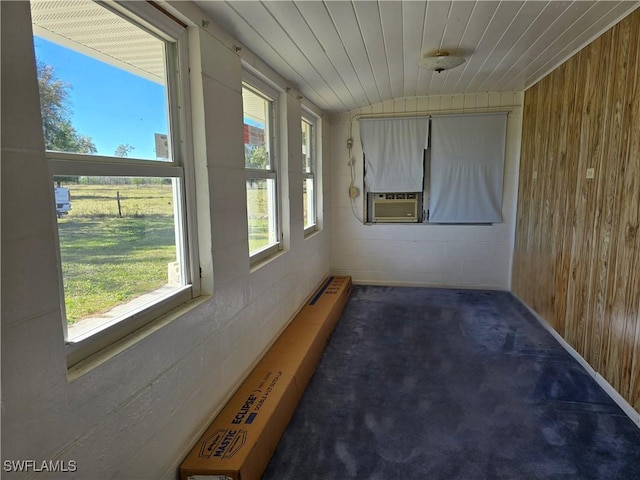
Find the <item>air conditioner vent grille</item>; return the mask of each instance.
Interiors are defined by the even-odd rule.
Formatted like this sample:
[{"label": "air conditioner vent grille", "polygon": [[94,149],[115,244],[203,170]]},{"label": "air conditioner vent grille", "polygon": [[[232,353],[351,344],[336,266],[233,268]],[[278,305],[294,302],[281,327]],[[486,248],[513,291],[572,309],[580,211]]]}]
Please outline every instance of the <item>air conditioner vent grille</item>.
[{"label": "air conditioner vent grille", "polygon": [[[416,198],[384,198],[380,195],[373,200],[373,222],[417,222],[417,209],[418,203]],[[384,196],[388,197],[389,194]]]}]

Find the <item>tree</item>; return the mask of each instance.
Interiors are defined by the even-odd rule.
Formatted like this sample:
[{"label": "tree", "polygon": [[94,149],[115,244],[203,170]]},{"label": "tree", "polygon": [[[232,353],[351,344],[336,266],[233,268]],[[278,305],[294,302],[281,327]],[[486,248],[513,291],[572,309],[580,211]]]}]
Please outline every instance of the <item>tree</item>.
[{"label": "tree", "polygon": [[135,149],[135,147],[130,145],[131,144],[119,144],[114,153],[115,156],[120,157],[128,157],[128,155],[131,151]]},{"label": "tree", "polygon": [[98,152],[90,136],[79,134],[73,126],[69,117],[71,113],[69,105],[69,91],[72,86],[57,78],[53,66],[38,62],[37,71],[45,145],[45,149],[56,151],[91,154]]},{"label": "tree", "polygon": [[246,168],[262,169],[266,169],[268,164],[268,157],[265,145],[252,145],[247,147],[249,156]]}]

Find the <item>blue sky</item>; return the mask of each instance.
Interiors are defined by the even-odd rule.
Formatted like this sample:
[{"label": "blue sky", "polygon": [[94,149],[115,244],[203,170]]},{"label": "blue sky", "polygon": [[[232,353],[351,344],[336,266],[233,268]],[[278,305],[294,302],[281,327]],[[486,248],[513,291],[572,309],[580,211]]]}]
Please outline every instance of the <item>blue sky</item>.
[{"label": "blue sky", "polygon": [[128,155],[133,158],[156,159],[154,133],[168,134],[168,127],[165,86],[161,85],[89,57],[36,36],[34,42],[37,60],[53,67],[57,78],[72,86],[69,92],[71,120],[78,133],[91,137],[100,155],[113,155],[119,144],[127,144],[136,147]]},{"label": "blue sky", "polygon": [[[155,159],[155,133],[168,134],[168,118],[166,106],[166,94],[164,86],[49,41],[41,37],[33,36],[37,61],[53,66],[57,78],[72,86],[69,90],[69,109],[71,122],[78,133],[91,137],[97,148],[97,154],[108,156],[113,155],[119,144],[128,144],[135,147],[129,154],[129,158]],[[245,117],[244,123],[264,129],[264,124]]]}]

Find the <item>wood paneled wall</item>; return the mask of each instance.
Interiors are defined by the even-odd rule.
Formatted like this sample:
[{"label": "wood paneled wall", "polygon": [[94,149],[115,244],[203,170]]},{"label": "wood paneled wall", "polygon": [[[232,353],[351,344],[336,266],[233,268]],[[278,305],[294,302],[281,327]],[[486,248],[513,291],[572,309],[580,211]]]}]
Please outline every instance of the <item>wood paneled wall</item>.
[{"label": "wood paneled wall", "polygon": [[[515,247],[512,282],[513,291],[552,325],[636,410],[640,411],[640,20],[640,8],[525,92]],[[588,178],[588,170],[593,168],[593,178]]]}]

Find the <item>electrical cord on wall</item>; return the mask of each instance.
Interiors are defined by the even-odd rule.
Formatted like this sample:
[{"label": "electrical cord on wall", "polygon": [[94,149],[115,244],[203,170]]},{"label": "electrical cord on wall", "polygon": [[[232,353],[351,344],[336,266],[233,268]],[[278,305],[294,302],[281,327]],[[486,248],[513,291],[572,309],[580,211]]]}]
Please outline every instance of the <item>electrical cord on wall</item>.
[{"label": "electrical cord on wall", "polygon": [[351,134],[347,142],[348,155],[349,159],[347,163],[350,168],[350,172],[351,180],[348,193],[350,199],[351,209],[354,216],[359,222],[364,223],[364,220],[358,216],[355,204],[355,200],[359,195],[359,190],[355,183],[355,160],[352,155],[353,141]]}]

